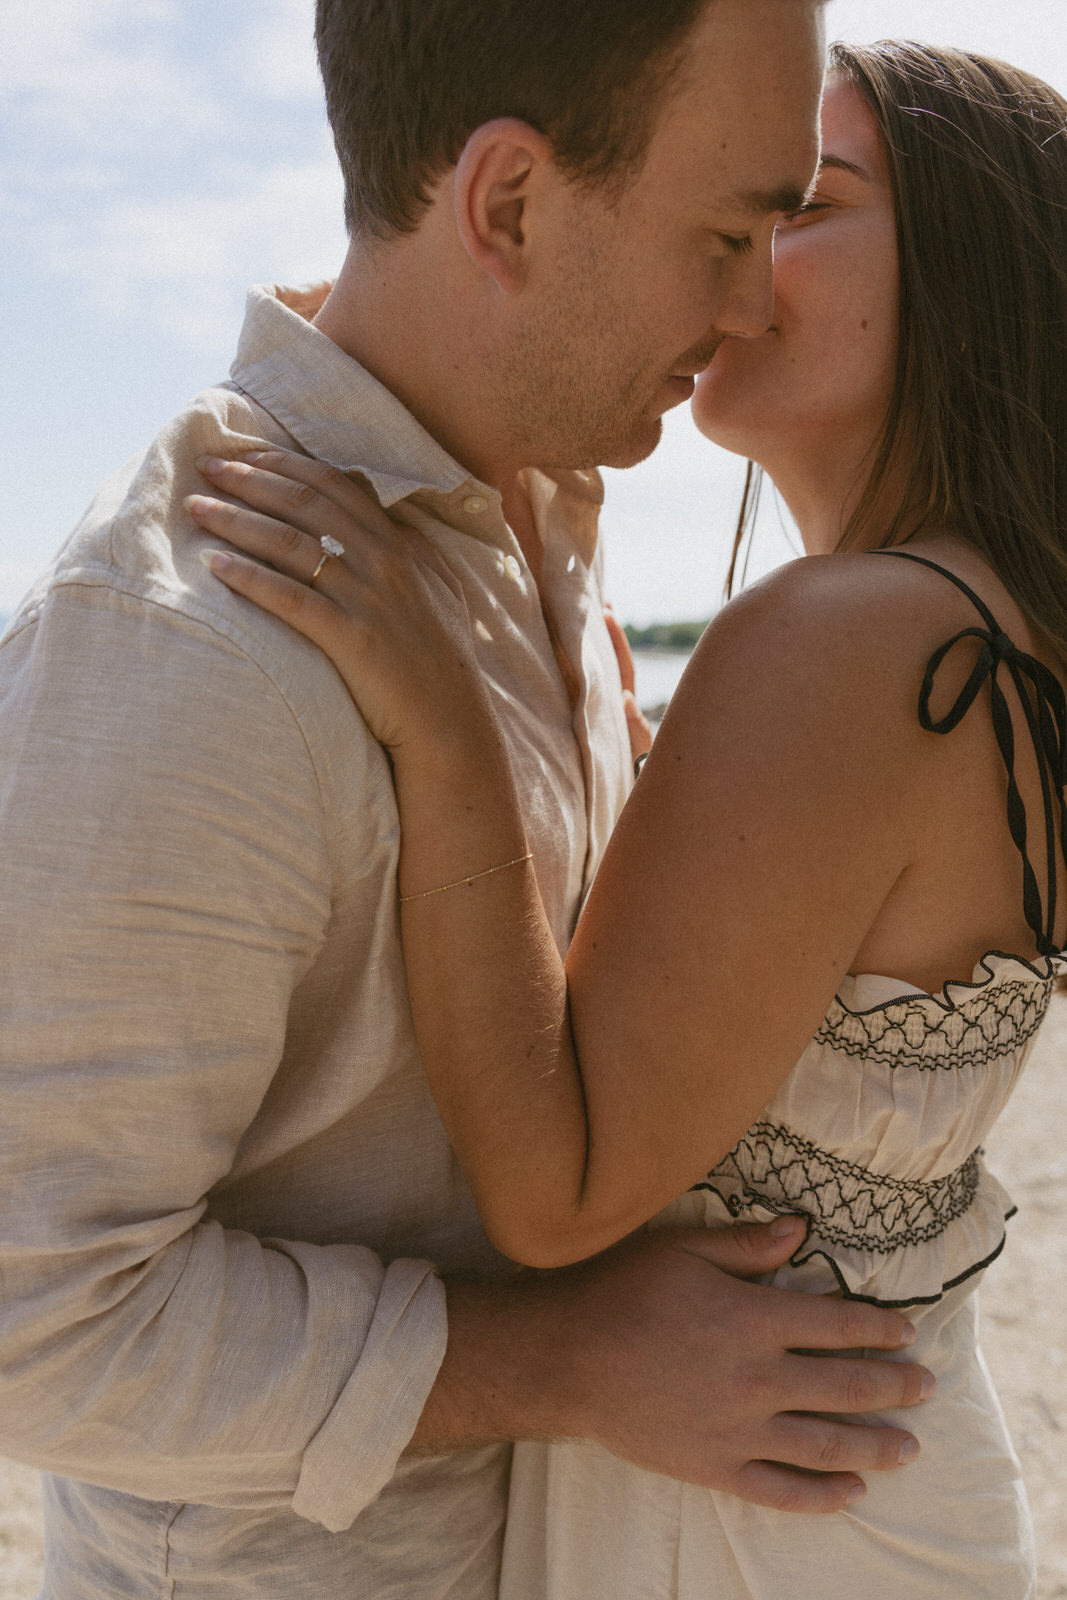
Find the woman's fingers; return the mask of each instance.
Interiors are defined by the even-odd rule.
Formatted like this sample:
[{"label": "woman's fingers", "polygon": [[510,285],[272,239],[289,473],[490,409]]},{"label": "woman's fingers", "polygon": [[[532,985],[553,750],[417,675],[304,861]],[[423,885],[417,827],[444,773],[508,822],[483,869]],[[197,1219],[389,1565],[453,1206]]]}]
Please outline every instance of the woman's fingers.
[{"label": "woman's fingers", "polygon": [[[201,457],[197,464],[202,474],[215,488],[278,523],[272,535],[282,559],[280,563],[287,571],[286,558],[308,554],[324,535],[333,538],[343,545],[347,534],[349,541],[373,542],[380,537],[381,530],[370,525],[369,520],[343,508],[312,485],[242,461],[227,461],[213,457]],[[250,532],[250,525],[239,521],[234,525],[237,532]],[[269,550],[258,548],[253,552],[273,560]],[[257,528],[261,536],[268,537],[268,529],[261,524]],[[228,539],[233,535],[220,529]],[[302,570],[294,575],[307,575]]]},{"label": "woman's fingers", "polygon": [[338,537],[337,528],[355,524],[368,535],[389,536],[395,525],[374,499],[336,468],[314,458],[290,451],[274,449],[248,452],[232,461],[208,455],[198,459],[197,467],[211,483],[260,510],[290,522],[317,537],[326,532]]},{"label": "woman's fingers", "polygon": [[333,602],[307,585],[246,557],[228,551],[206,550],[201,556],[211,572],[233,591],[250,599],[260,608],[276,616],[328,652],[342,615]]},{"label": "woman's fingers", "polygon": [[204,495],[191,495],[183,502],[190,514],[201,527],[305,584],[309,582],[324,553],[319,539],[271,516]]},{"label": "woman's fingers", "polygon": [[634,694],[630,691],[624,691],[623,702],[632,760],[636,763],[641,757],[648,754],[652,745],[652,732],[650,723],[638,705]]},{"label": "woman's fingers", "polygon": [[[459,586],[443,558],[423,536],[389,517],[372,498],[333,467],[292,451],[252,452],[240,461],[205,456],[198,459],[200,473],[220,490],[245,504],[236,508],[207,496],[187,496],[186,507],[202,526],[291,575],[308,582],[320,563],[324,536],[336,540],[353,560],[347,563],[368,573],[407,574],[412,559],[431,571],[458,597]],[[318,587],[329,587],[329,565],[325,567]]]},{"label": "woman's fingers", "polygon": [[349,517],[355,518],[369,531],[388,534],[395,525],[373,497],[338,468],[311,456],[280,448],[250,451],[238,457],[238,462],[293,482],[292,502],[296,507],[308,503],[295,486],[302,485],[343,509]]},{"label": "woman's fingers", "polygon": [[618,664],[623,694],[623,703],[626,719],[632,758],[635,762],[650,750],[652,742],[651,726],[637,702],[635,692],[635,675],[632,651],[624,631],[615,617],[611,605],[606,605],[604,612],[605,621]]},{"label": "woman's fingers", "polygon": [[612,606],[608,603],[604,609],[604,618],[617,661],[623,692],[635,693],[635,670],[633,656],[629,641],[622,627],[616,618]]}]

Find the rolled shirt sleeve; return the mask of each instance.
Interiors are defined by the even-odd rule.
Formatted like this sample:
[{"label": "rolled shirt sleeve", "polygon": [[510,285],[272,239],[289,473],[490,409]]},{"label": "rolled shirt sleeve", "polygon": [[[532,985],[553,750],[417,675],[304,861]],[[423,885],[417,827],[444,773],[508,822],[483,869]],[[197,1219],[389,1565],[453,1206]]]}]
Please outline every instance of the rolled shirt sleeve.
[{"label": "rolled shirt sleeve", "polygon": [[[144,597],[91,581],[58,586],[4,644],[0,677],[0,832],[5,910],[0,929],[0,1451],[43,1469],[147,1498],[243,1508],[286,1505],[333,1530],[346,1526],[386,1483],[418,1417],[445,1348],[444,1292],[428,1262],[403,1258],[388,1263],[356,1242],[287,1242],[224,1226],[211,1215],[211,1191],[227,1183],[276,1084],[290,1004],[329,937],[333,892],[321,768],[286,682],[209,623]],[[362,765],[368,861],[395,847],[383,755],[347,706],[348,760]],[[313,670],[327,683],[333,672],[320,658]]]}]

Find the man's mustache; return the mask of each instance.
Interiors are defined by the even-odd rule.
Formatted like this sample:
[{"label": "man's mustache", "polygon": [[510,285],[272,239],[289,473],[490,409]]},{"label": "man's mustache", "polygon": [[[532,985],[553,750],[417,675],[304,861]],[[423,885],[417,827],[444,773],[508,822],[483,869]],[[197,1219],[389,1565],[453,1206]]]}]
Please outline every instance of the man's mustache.
[{"label": "man's mustache", "polygon": [[696,377],[710,365],[715,355],[728,336],[724,334],[717,337],[714,342],[705,344],[688,351],[681,357],[672,370],[672,376]]}]

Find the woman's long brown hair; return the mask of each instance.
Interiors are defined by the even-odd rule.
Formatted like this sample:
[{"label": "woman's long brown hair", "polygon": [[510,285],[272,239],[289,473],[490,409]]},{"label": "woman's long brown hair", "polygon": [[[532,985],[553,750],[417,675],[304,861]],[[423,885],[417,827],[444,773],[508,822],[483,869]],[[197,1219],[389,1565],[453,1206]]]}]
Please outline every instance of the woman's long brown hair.
[{"label": "woman's long brown hair", "polygon": [[[896,380],[884,428],[864,492],[844,530],[838,548],[900,544],[919,525],[951,529],[981,551],[1025,613],[1067,658],[1067,101],[1043,82],[1002,62],[959,51],[891,40],[870,46],[834,45],[830,70],[852,83],[870,108],[887,150],[896,211],[900,272],[900,306]],[[750,466],[726,592],[731,592],[741,539],[752,523],[761,474]]]}]

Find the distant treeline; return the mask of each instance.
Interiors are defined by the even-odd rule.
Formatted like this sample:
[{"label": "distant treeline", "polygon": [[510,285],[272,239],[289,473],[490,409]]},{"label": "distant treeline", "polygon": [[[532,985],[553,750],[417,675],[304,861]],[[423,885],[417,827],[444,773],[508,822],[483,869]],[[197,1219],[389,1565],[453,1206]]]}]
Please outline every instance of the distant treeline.
[{"label": "distant treeline", "polygon": [[632,649],[663,649],[688,653],[695,647],[709,619],[699,621],[688,621],[654,624],[639,629],[628,623],[624,630]]},{"label": "distant treeline", "polygon": [[[709,619],[654,624],[641,628],[626,623],[624,632],[632,648],[636,650],[658,649],[689,653],[695,647]],[[0,615],[0,633],[10,619],[8,616]]]}]

